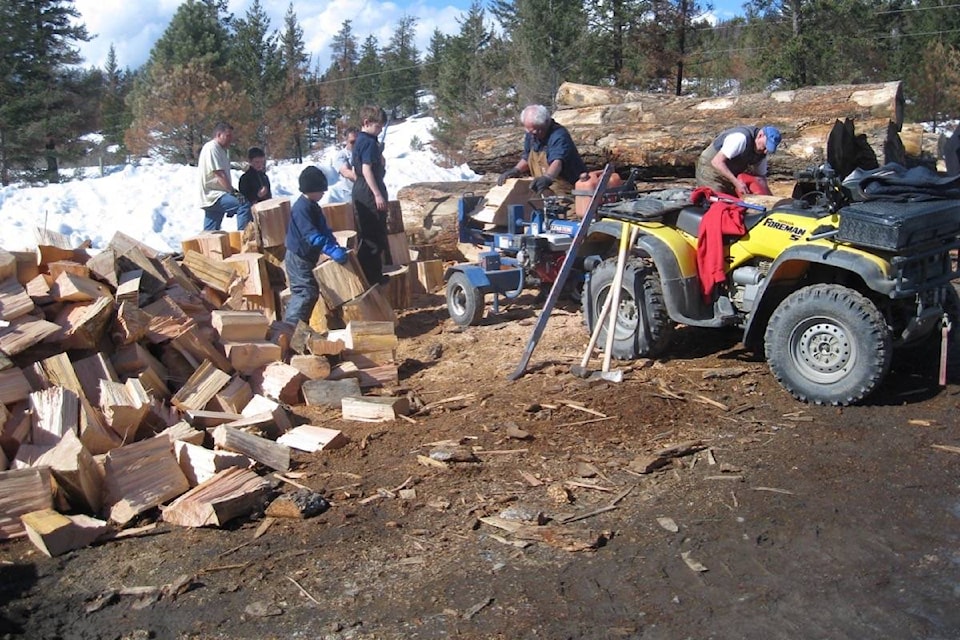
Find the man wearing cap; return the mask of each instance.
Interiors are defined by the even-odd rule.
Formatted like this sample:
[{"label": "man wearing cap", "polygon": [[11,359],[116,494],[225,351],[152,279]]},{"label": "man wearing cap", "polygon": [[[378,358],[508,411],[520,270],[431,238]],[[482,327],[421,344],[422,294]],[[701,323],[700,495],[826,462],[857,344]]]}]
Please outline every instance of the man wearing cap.
[{"label": "man wearing cap", "polygon": [[780,130],[772,126],[757,127],[741,126],[724,130],[701,154],[696,165],[696,179],[698,187],[708,187],[719,193],[723,193],[740,197],[751,193],[769,195],[770,191],[766,180],[768,164],[767,156],[775,152],[781,140]]}]

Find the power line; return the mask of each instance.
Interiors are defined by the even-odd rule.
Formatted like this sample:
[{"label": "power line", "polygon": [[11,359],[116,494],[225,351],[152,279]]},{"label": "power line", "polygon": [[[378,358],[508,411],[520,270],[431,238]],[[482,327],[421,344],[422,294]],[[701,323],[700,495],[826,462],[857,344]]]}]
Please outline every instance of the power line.
[{"label": "power line", "polygon": [[[839,42],[857,42],[901,38],[941,35],[960,33],[960,28],[955,29],[921,32],[890,34],[879,34],[875,35],[865,34],[851,37],[845,36],[838,36],[830,38],[821,38],[822,43],[835,44]],[[693,57],[715,54],[747,52],[747,53],[768,51],[780,48],[783,42],[767,46],[745,47],[734,47],[722,49],[708,49],[691,51],[687,55]]]},{"label": "power line", "polygon": [[413,65],[402,67],[387,69],[383,69],[378,71],[327,80],[318,80],[312,83],[315,86],[321,86],[330,85],[342,82],[353,81],[360,79],[385,75],[391,73],[411,70],[439,64],[439,61],[424,61]]},{"label": "power line", "polygon": [[[875,16],[896,14],[899,13],[918,13],[922,11],[955,9],[960,8],[960,2],[955,4],[934,6],[918,7],[906,7],[897,9],[875,10],[870,10]],[[740,26],[747,26],[751,23],[745,20],[745,16],[736,16],[732,19],[722,21],[714,25],[692,26],[691,29],[696,32],[704,32],[724,30],[731,28],[733,22],[741,20]],[[765,19],[761,17],[757,20],[767,25],[777,25],[788,24],[793,21],[789,18],[785,17],[780,19]],[[706,13],[699,14],[699,20],[705,20]]]}]

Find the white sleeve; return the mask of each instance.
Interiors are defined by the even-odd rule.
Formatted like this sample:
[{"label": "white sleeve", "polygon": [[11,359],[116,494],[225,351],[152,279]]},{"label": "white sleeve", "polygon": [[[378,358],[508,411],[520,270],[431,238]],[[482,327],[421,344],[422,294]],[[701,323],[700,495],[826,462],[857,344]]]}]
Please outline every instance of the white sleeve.
[{"label": "white sleeve", "polygon": [[720,151],[727,158],[733,158],[738,156],[745,151],[747,144],[747,139],[745,134],[737,132],[727,135],[724,139]]}]

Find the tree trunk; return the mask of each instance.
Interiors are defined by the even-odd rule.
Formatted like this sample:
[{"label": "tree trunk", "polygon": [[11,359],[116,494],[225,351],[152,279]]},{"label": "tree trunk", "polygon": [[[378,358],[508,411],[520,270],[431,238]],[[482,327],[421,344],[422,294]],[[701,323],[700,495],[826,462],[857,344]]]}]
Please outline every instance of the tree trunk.
[{"label": "tree trunk", "polygon": [[[554,115],[555,120],[568,128],[587,166],[593,168],[612,162],[622,167],[639,167],[648,175],[692,176],[699,153],[724,129],[745,124],[778,126],[783,134],[783,141],[770,163],[771,174],[791,175],[798,170],[825,162],[825,147],[828,134],[836,119],[854,118],[857,132],[864,133],[883,164],[883,146],[891,121],[898,131],[903,121],[903,95],[900,81],[880,84],[819,86],[793,90],[715,98],[680,97],[566,83],[556,93],[559,109]],[[469,165],[479,173],[498,173],[514,165],[522,150],[522,130],[511,125],[474,131],[467,138]]]}]

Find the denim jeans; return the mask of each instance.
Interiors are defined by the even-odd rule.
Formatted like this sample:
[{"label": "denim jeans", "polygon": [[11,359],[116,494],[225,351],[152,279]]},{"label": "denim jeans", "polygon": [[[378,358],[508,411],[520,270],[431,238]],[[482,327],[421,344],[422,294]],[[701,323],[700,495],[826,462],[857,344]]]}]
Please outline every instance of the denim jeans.
[{"label": "denim jeans", "polygon": [[237,221],[237,230],[242,231],[252,219],[250,203],[245,200],[242,204],[233,194],[225,193],[212,205],[203,209],[205,213],[203,231],[213,231],[220,230],[222,220],[225,214],[229,216],[236,215]]},{"label": "denim jeans", "polygon": [[312,271],[316,265],[292,252],[287,250],[284,261],[291,294],[287,302],[283,318],[285,322],[295,326],[298,320],[308,323],[314,307],[319,297],[319,288]]}]

